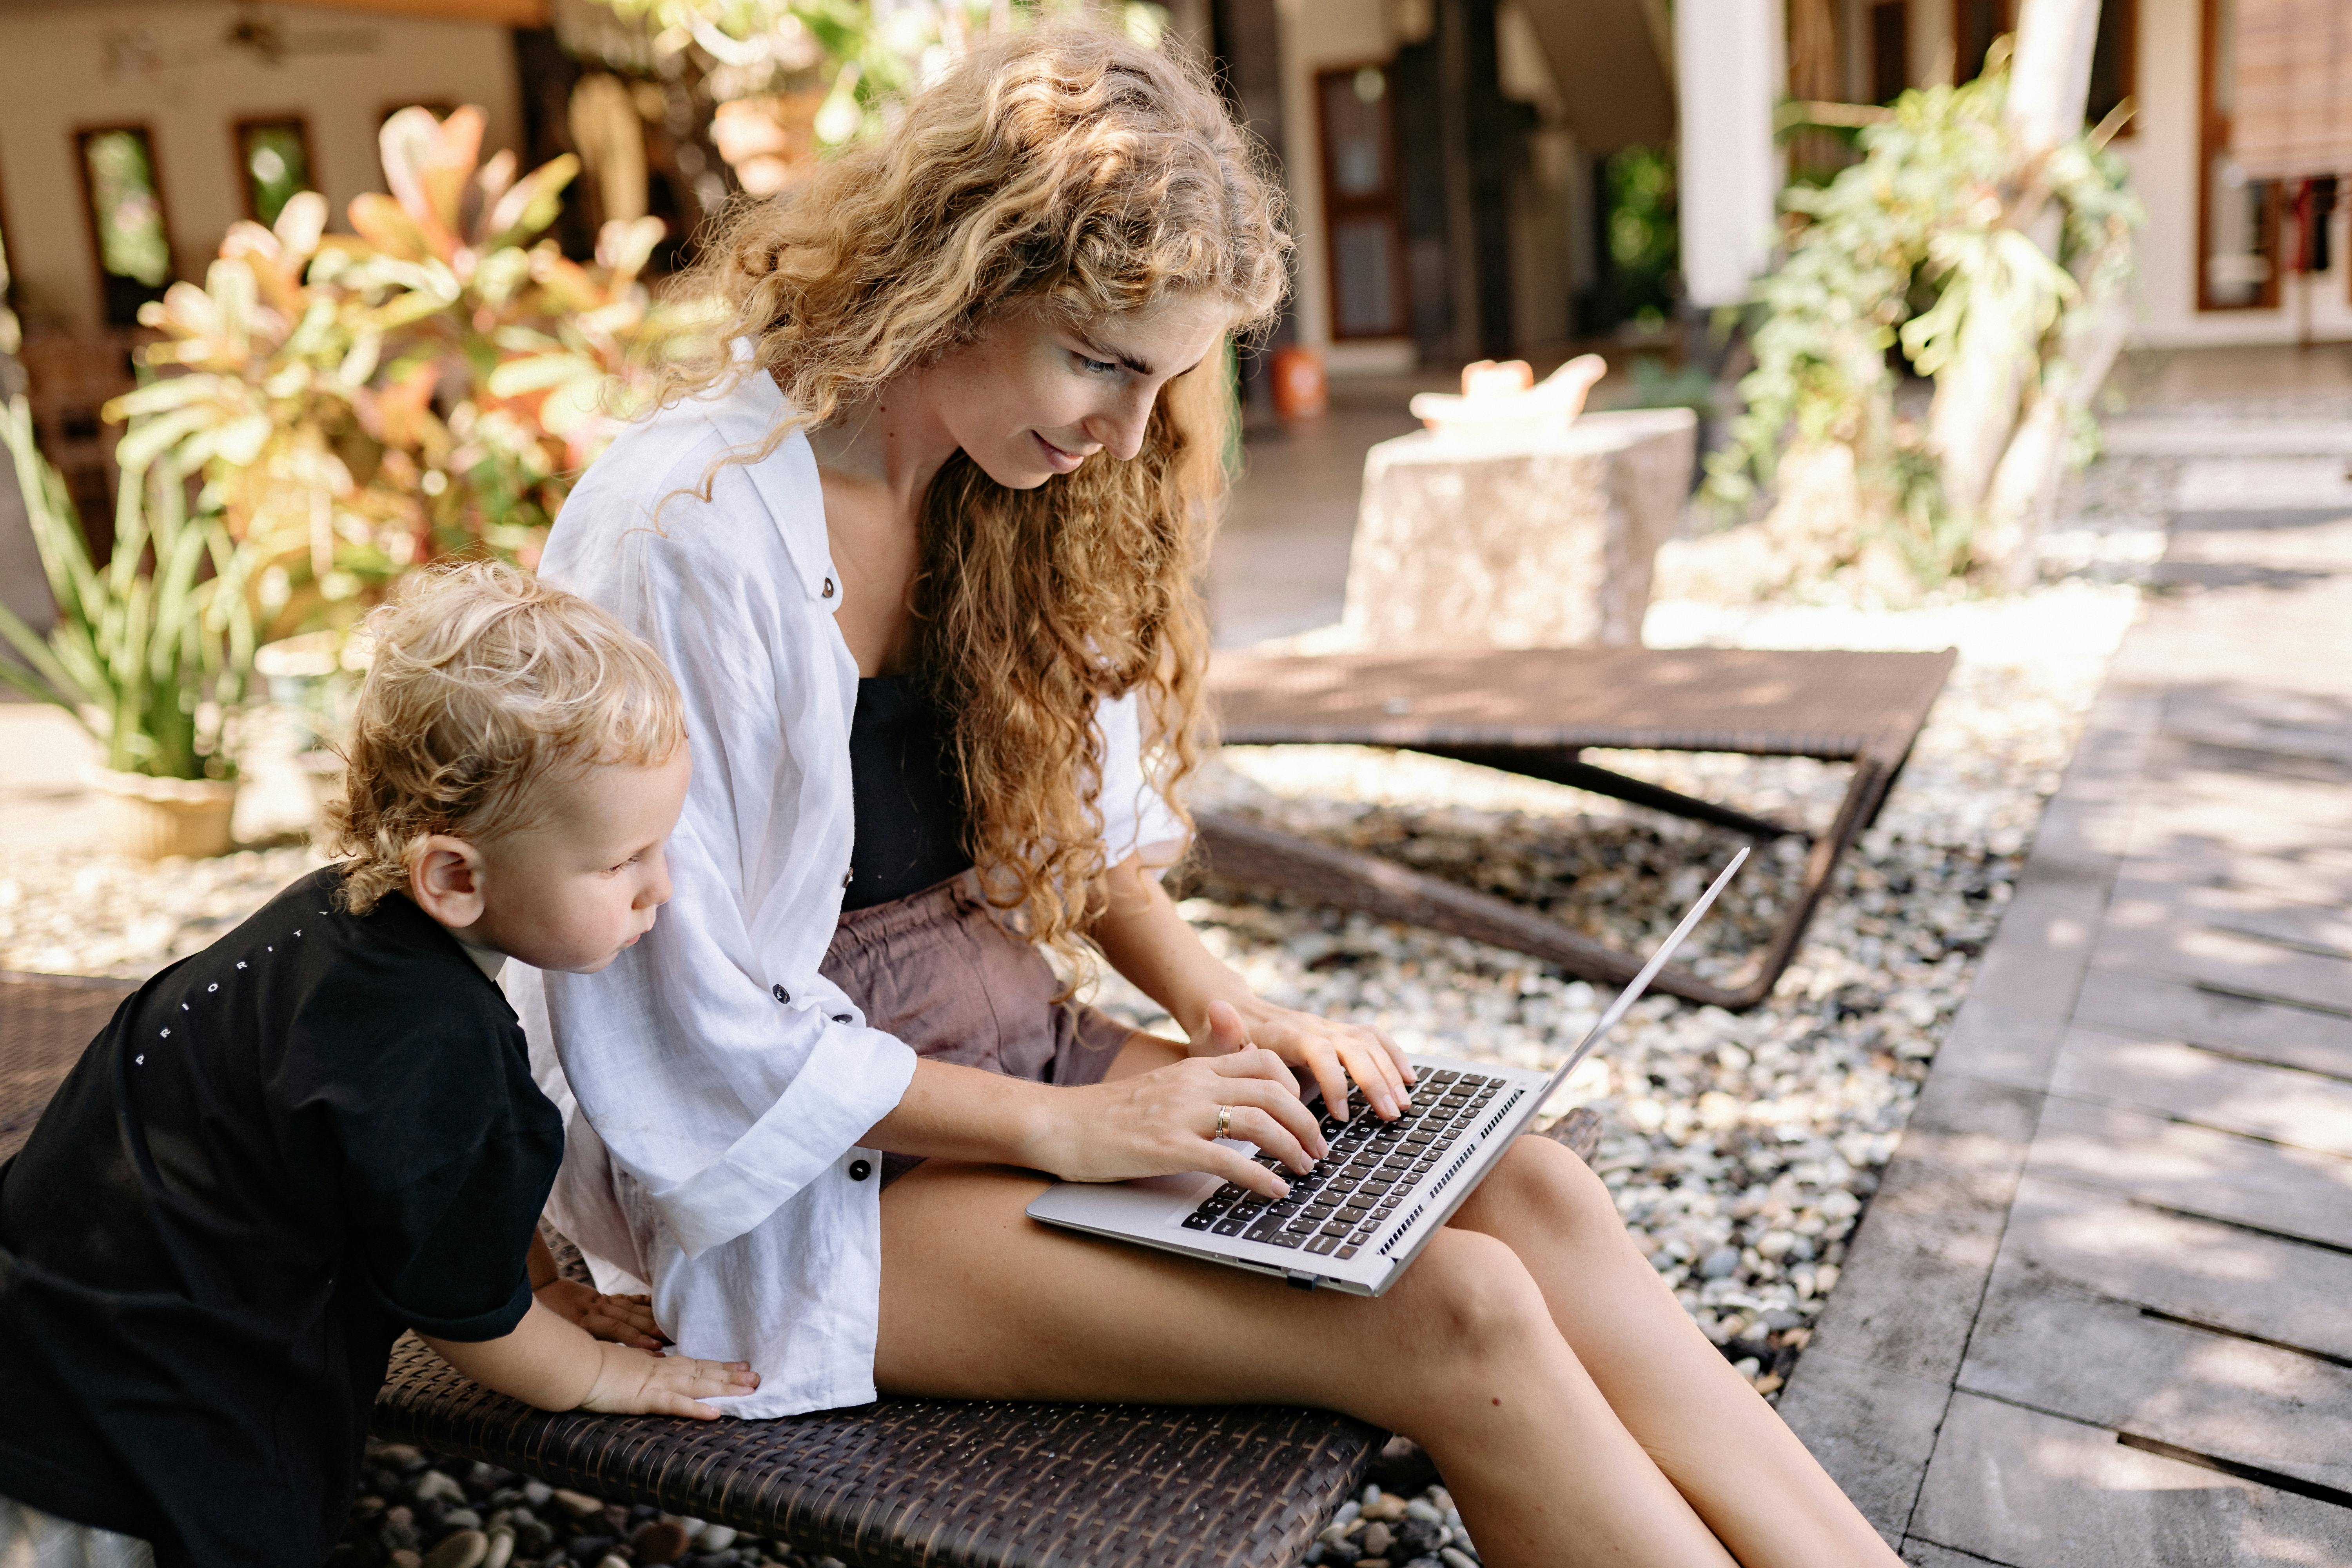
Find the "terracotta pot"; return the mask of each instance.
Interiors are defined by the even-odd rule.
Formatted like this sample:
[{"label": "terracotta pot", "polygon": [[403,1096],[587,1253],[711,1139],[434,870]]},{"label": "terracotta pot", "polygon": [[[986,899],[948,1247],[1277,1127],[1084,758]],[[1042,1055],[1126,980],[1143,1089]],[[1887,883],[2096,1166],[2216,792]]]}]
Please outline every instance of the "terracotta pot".
[{"label": "terracotta pot", "polygon": [[1272,390],[1276,415],[1286,420],[1318,417],[1328,410],[1328,382],[1323,357],[1312,349],[1292,345],[1276,350],[1271,358]]},{"label": "terracotta pot", "polygon": [[152,861],[175,857],[205,858],[226,854],[233,847],[231,825],[238,787],[235,782],[167,779],[103,769],[91,769],[86,782],[107,798],[111,847],[128,858]]}]

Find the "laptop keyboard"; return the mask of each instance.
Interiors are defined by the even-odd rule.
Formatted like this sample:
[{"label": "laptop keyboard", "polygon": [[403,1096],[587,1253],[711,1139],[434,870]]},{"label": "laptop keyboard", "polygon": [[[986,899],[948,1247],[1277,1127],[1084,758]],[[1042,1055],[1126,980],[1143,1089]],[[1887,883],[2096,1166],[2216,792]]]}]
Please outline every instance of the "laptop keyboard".
[{"label": "laptop keyboard", "polygon": [[[1440,1069],[1419,1075],[1412,1109],[1391,1122],[1369,1113],[1360,1089],[1351,1089],[1345,1123],[1327,1114],[1319,1123],[1331,1152],[1305,1175],[1285,1174],[1290,1188],[1287,1197],[1275,1202],[1230,1183],[1223,1184],[1181,1221],[1184,1227],[1347,1260],[1390,1222],[1402,1198],[1422,1183],[1444,1152],[1466,1134],[1502,1085],[1499,1079]],[[1257,1163],[1276,1171],[1280,1162],[1262,1153]]]}]

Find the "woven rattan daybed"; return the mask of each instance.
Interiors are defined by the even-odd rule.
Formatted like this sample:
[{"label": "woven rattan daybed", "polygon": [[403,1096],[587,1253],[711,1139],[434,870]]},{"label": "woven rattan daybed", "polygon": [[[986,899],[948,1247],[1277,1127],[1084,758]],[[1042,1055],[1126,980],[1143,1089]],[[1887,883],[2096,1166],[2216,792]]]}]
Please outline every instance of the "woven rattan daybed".
[{"label": "woven rattan daybed", "polygon": [[[379,1436],[496,1465],[620,1504],[649,1503],[870,1568],[937,1568],[1055,1564],[1074,1568],[1176,1568],[1180,1565],[1293,1568],[1332,1512],[1361,1481],[1385,1435],[1330,1412],[1261,1407],[1174,1407],[887,1400],[870,1406],[775,1421],[709,1423],[538,1412],[469,1383],[412,1338],[398,1346],[373,1423]],[[128,989],[122,983],[0,973],[0,1162],[19,1148],[50,1094]]]},{"label": "woven rattan daybed", "polygon": [[[1737,978],[1720,984],[1671,965],[1654,983],[1659,991],[1737,1010],[1761,1002],[1790,962],[1846,849],[1876,816],[1955,660],[1956,653],[1606,648],[1478,651],[1443,656],[1222,654],[1213,663],[1210,686],[1227,744],[1347,743],[1395,748],[1470,762],[1612,796],[1764,840],[1797,837],[1811,843],[1804,871],[1772,938]],[[1526,907],[1362,853],[1303,837],[1234,815],[1201,813],[1200,840],[1218,880],[1460,934],[1539,957],[1580,975],[1622,984],[1642,962]],[[1587,749],[1658,750],[1809,757],[1853,764],[1843,800],[1825,829],[1768,820],[1584,763]]]}]

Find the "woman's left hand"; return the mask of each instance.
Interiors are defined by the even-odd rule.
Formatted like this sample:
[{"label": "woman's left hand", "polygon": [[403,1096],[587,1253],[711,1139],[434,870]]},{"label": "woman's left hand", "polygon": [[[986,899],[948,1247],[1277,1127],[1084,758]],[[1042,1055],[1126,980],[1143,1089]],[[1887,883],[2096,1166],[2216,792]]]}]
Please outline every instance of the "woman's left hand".
[{"label": "woman's left hand", "polygon": [[651,1313],[649,1298],[644,1295],[618,1296],[600,1293],[589,1285],[560,1278],[533,1290],[537,1300],[560,1316],[583,1329],[594,1338],[656,1352],[670,1342]]},{"label": "woman's left hand", "polygon": [[1402,1048],[1377,1028],[1337,1021],[1251,998],[1238,1004],[1219,1000],[1208,1005],[1206,1028],[1189,1042],[1189,1052],[1194,1056],[1221,1055],[1254,1045],[1270,1051],[1320,1089],[1328,1113],[1345,1117],[1349,1079],[1361,1087],[1371,1108],[1384,1119],[1393,1119],[1406,1106],[1414,1075]]}]

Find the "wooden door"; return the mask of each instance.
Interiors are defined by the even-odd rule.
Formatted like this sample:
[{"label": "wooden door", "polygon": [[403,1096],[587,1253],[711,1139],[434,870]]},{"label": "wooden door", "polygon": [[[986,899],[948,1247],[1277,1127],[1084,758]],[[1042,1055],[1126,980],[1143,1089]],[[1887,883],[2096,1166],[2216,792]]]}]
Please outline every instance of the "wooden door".
[{"label": "wooden door", "polygon": [[1324,219],[1333,339],[1339,340],[1393,337],[1405,333],[1408,323],[1398,172],[1391,110],[1389,73],[1384,66],[1320,72],[1316,79],[1324,171]]}]

